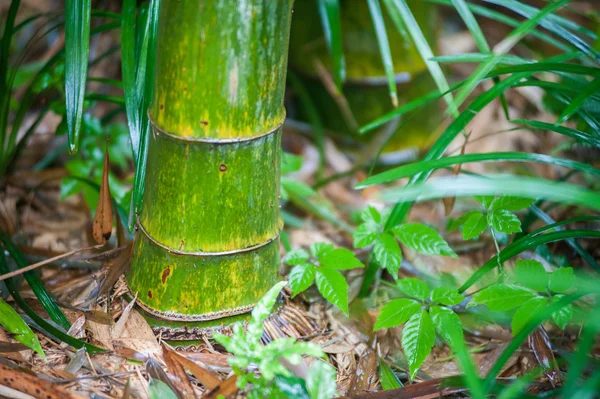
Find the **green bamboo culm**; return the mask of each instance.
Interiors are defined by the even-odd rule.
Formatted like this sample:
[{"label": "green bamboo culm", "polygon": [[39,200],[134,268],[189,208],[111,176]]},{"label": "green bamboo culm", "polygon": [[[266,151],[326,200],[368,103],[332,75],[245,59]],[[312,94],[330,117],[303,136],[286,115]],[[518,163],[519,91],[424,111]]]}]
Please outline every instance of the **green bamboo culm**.
[{"label": "green bamboo culm", "polygon": [[149,111],[153,132],[149,139],[147,168],[143,206],[139,214],[131,268],[127,277],[128,285],[151,324],[171,339],[194,339],[200,332],[241,319],[278,279],[279,253],[279,234],[282,224],[279,214],[279,190],[281,127],[286,115],[283,106],[292,0],[250,0],[243,2],[224,0],[162,0],[160,8],[153,101]]}]

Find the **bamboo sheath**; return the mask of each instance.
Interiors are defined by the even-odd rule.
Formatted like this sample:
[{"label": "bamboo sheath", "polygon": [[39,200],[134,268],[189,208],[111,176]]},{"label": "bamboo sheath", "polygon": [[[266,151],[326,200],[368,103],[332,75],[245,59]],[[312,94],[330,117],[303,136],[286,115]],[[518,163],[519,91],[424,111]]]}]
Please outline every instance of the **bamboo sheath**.
[{"label": "bamboo sheath", "polygon": [[161,0],[153,103],[149,111],[153,134],[149,141],[144,207],[140,211],[131,267],[127,277],[128,286],[153,325],[164,329],[189,329],[227,324],[240,318],[234,316],[248,312],[263,294],[278,281],[280,220],[279,213],[279,191],[281,126],[285,117],[283,104],[292,0]]}]

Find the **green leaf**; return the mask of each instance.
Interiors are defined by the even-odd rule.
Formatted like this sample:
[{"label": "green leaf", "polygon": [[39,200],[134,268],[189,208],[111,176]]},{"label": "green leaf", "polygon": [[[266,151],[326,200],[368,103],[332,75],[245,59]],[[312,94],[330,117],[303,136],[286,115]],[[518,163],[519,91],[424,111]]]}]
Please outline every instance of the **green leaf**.
[{"label": "green leaf", "polygon": [[372,222],[366,222],[356,227],[356,228],[353,234],[353,246],[356,248],[363,248],[373,243],[379,234],[379,227]]},{"label": "green leaf", "polygon": [[312,243],[310,247],[310,251],[311,255],[315,258],[319,258],[325,255],[329,252],[334,250],[334,246],[335,245],[327,243],[320,242],[316,243]]},{"label": "green leaf", "polygon": [[439,287],[432,290],[431,295],[431,303],[438,303],[449,306],[454,306],[459,304],[464,300],[464,296],[458,292],[458,290],[453,288],[447,287]]},{"label": "green leaf", "polygon": [[369,205],[361,212],[360,216],[362,221],[366,223],[372,222],[376,225],[377,225],[381,224],[382,220],[380,212],[374,207],[370,205]]},{"label": "green leaf", "polygon": [[273,286],[258,302],[255,306],[251,313],[252,317],[252,322],[258,324],[262,323],[269,316],[274,305],[280,293],[283,288],[287,283],[287,281],[281,281]]},{"label": "green leaf", "polygon": [[521,232],[521,223],[518,217],[509,211],[502,209],[491,212],[487,214],[487,219],[488,223],[494,230],[508,234],[517,232]]},{"label": "green leaf", "polygon": [[487,226],[487,221],[486,217],[482,212],[478,210],[473,210],[465,215],[469,215],[465,221],[463,228],[462,234],[464,240],[468,240],[476,238],[483,233]]},{"label": "green leaf", "polygon": [[[402,178],[411,177],[423,172],[427,172],[460,164],[479,162],[533,162],[565,167],[584,172],[596,176],[600,175],[600,170],[588,164],[567,159],[543,154],[516,152],[492,152],[490,153],[482,153],[466,154],[455,156],[451,156],[438,159],[413,162],[369,177],[355,186],[357,188],[363,188],[375,185],[388,183]],[[507,201],[507,207],[501,209],[517,210],[527,208],[534,200],[515,197],[499,197],[506,199],[501,202]],[[489,200],[484,205],[487,209],[490,204]],[[508,209],[513,207],[519,207],[516,209]],[[492,202],[494,197],[489,197]],[[525,204],[529,202],[527,206],[521,206]]]},{"label": "green leaf", "polygon": [[367,2],[373,23],[382,60],[388,83],[391,101],[394,107],[398,106],[397,88],[396,79],[392,57],[385,25],[380,5],[379,0],[367,0]]},{"label": "green leaf", "polygon": [[341,21],[339,0],[318,0],[318,5],[327,45],[331,55],[333,67],[333,74],[337,89],[341,92],[342,88],[342,84],[345,79],[345,61],[343,51]]},{"label": "green leaf", "polygon": [[495,198],[496,197],[492,196],[477,195],[473,197],[482,204],[485,209],[488,209],[494,200]]},{"label": "green leaf", "polygon": [[402,259],[402,254],[398,243],[392,235],[388,233],[382,233],[375,241],[373,248],[373,253],[376,261],[383,267],[387,269],[394,279],[397,279],[400,266]]},{"label": "green leaf", "polygon": [[315,277],[316,270],[315,266],[309,263],[305,263],[294,266],[288,275],[289,284],[293,294],[292,298],[309,288],[313,284]]},{"label": "green leaf", "polygon": [[430,353],[435,339],[435,330],[430,315],[425,311],[421,310],[410,318],[405,325],[402,333],[401,342],[409,365],[411,381],[414,378],[420,366]]},{"label": "green leaf", "polygon": [[456,313],[449,309],[437,306],[433,306],[430,310],[430,314],[437,333],[451,346],[453,350],[457,351],[462,349],[464,345],[464,338],[461,320]]},{"label": "green leaf", "polygon": [[416,223],[408,223],[397,226],[393,229],[393,232],[402,243],[412,249],[420,253],[428,255],[435,255],[448,256],[456,258],[458,257],[443,238],[433,229],[422,224]]},{"label": "green leaf", "polygon": [[573,273],[573,269],[570,267],[563,267],[565,268],[558,269],[549,275],[549,280],[549,284],[548,284],[550,291],[558,293],[564,293],[571,289],[574,283],[575,277]]},{"label": "green leaf", "polygon": [[170,388],[167,384],[159,380],[155,379],[150,379],[148,387],[148,391],[150,399],[178,399],[178,397]]},{"label": "green leaf", "polygon": [[495,284],[482,290],[473,296],[473,300],[472,304],[482,304],[487,306],[490,310],[497,311],[504,311],[509,310],[521,305],[536,296],[536,294],[528,289],[514,284]]},{"label": "green leaf", "polygon": [[283,262],[290,265],[297,265],[305,263],[309,260],[310,255],[306,250],[302,249],[297,249],[288,252],[283,258]]},{"label": "green leaf", "polygon": [[[46,289],[44,285],[36,271],[29,271],[24,273],[24,277],[41,304],[52,320],[65,329],[70,329],[70,323],[58,306],[51,294]],[[23,268],[29,266],[29,263],[21,252],[6,233],[0,231],[0,240],[3,242],[6,249],[10,254],[19,268]]]},{"label": "green leaf", "polygon": [[[500,196],[493,201],[490,207],[490,211],[494,211],[504,209],[504,210],[515,211],[528,208],[530,206],[535,202],[535,199],[529,198],[523,198],[507,196]],[[552,164],[557,164],[554,162],[548,162]],[[533,153],[529,155],[534,155]]]},{"label": "green leaf", "polygon": [[280,182],[281,180],[281,186],[287,191],[296,194],[302,198],[306,198],[311,197],[316,195],[316,193],[311,187],[306,184],[295,179],[290,177],[282,176]]},{"label": "green leaf", "polygon": [[379,375],[380,380],[383,390],[390,390],[400,388],[404,386],[399,379],[387,363],[380,357],[378,357]]},{"label": "green leaf", "polygon": [[[554,322],[560,329],[564,330],[571,320],[573,313],[573,307],[569,304],[556,311],[552,314],[552,318]],[[555,295],[551,300],[552,305],[557,302],[565,296],[562,295]]]},{"label": "green leaf", "polygon": [[374,330],[376,331],[380,329],[394,327],[403,324],[421,308],[422,304],[413,300],[403,298],[401,299],[396,299],[389,302],[382,308],[374,326]]},{"label": "green leaf", "polygon": [[328,301],[348,315],[348,285],[343,275],[337,270],[322,267],[317,269],[316,278],[316,284],[319,291]]},{"label": "green leaf", "polygon": [[524,286],[538,292],[546,292],[548,283],[548,275],[544,267],[540,262],[533,260],[516,260],[515,277],[518,282]]},{"label": "green leaf", "polygon": [[424,301],[429,297],[430,290],[426,283],[416,278],[404,278],[397,281],[397,285],[401,292],[408,296]]},{"label": "green leaf", "polygon": [[71,152],[76,152],[78,147],[87,75],[90,28],[91,0],[65,0],[65,95],[68,130],[68,139]]},{"label": "green leaf", "polygon": [[0,325],[6,329],[10,335],[19,342],[34,350],[36,352],[45,360],[47,360],[45,354],[35,334],[14,309],[0,298]]},{"label": "green leaf", "polygon": [[355,254],[351,251],[345,248],[338,248],[328,252],[324,255],[319,258],[320,265],[327,267],[340,270],[347,270],[364,267],[360,260],[356,258]]},{"label": "green leaf", "polygon": [[517,309],[513,317],[511,325],[512,329],[512,335],[514,336],[520,332],[520,331],[534,315],[538,313],[548,306],[548,302],[546,298],[542,297],[536,296],[525,303]]},{"label": "green leaf", "polygon": [[306,389],[311,399],[330,399],[337,396],[336,387],[336,372],[333,366],[321,360],[313,361],[306,377]]},{"label": "green leaf", "polygon": [[281,159],[281,174],[283,175],[299,171],[301,169],[303,162],[303,158],[304,157],[283,151],[282,150]]}]

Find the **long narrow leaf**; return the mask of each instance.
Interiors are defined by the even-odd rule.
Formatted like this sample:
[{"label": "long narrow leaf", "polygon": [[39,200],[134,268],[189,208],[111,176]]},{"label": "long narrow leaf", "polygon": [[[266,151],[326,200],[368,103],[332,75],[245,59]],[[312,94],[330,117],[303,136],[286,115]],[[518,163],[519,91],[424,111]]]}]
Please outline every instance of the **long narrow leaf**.
[{"label": "long narrow leaf", "polygon": [[582,142],[587,143],[596,147],[600,148],[600,139],[587,133],[574,129],[563,126],[537,121],[531,120],[518,119],[510,121],[513,123],[519,124],[535,129],[551,131],[573,138]]},{"label": "long narrow leaf", "polygon": [[343,50],[341,21],[339,0],[318,0],[318,6],[321,19],[326,40],[332,59],[333,75],[338,91],[342,91],[342,84],[345,79],[345,60]]},{"label": "long narrow leaf", "polygon": [[14,339],[32,349],[45,359],[47,358],[37,338],[33,332],[14,309],[0,298],[0,325],[6,329],[13,337]]},{"label": "long narrow leaf", "polygon": [[473,37],[480,51],[488,54],[491,50],[483,33],[477,21],[469,8],[467,4],[464,0],[451,0],[454,7],[459,14],[463,20],[469,31]]},{"label": "long narrow leaf", "polygon": [[[38,315],[34,310],[30,308],[25,300],[21,296],[12,278],[4,280],[9,292],[15,301],[19,306],[35,323],[42,331],[44,333],[59,340],[68,344],[77,349],[85,347],[88,353],[92,354],[105,352],[105,350],[72,337],[65,332],[51,324]],[[0,251],[0,274],[4,274],[10,272],[4,253]]]},{"label": "long narrow leaf", "polygon": [[527,250],[532,249],[545,244],[553,242],[571,239],[587,238],[600,239],[600,231],[594,230],[565,230],[536,235],[532,233],[525,236],[504,248],[500,253],[490,259],[480,268],[459,288],[459,292],[464,292],[471,287],[486,274],[502,263]]},{"label": "long narrow leaf", "polygon": [[68,132],[68,139],[71,152],[77,152],[79,139],[87,74],[89,47],[91,0],[65,0],[66,23],[65,28],[65,85],[66,109]]},{"label": "long narrow leaf", "polygon": [[596,193],[576,185],[543,179],[509,175],[487,175],[482,177],[476,176],[449,176],[437,178],[428,182],[395,189],[388,190],[382,194],[382,198],[387,201],[420,201],[455,196],[459,197],[479,195],[508,195],[535,199],[540,198],[562,203],[584,206],[594,210],[600,211],[600,196]]},{"label": "long narrow leaf", "polygon": [[432,50],[428,43],[426,38],[405,0],[383,0],[389,15],[399,31],[401,31],[405,28],[407,29],[417,50],[426,64],[428,70],[440,92],[445,93],[444,98],[452,115],[457,116],[459,111],[454,102],[453,96],[449,91],[449,86],[443,73],[438,63],[432,59],[434,55]]},{"label": "long narrow leaf", "polygon": [[367,2],[375,30],[384,68],[388,82],[391,101],[394,107],[398,107],[398,101],[396,81],[393,62],[388,38],[379,0],[367,0]]},{"label": "long narrow leaf", "polygon": [[[38,275],[35,271],[32,271],[24,273],[25,279],[52,320],[53,320],[61,326],[66,329],[70,328],[70,324],[68,320],[44,286]],[[23,255],[13,243],[9,236],[3,232],[0,232],[0,239],[20,269],[29,265],[29,264]]]},{"label": "long narrow leaf", "polygon": [[573,116],[573,115],[579,111],[579,110],[590,97],[600,92],[600,77],[597,77],[594,81],[589,84],[566,108],[558,119],[557,124],[563,123]]}]

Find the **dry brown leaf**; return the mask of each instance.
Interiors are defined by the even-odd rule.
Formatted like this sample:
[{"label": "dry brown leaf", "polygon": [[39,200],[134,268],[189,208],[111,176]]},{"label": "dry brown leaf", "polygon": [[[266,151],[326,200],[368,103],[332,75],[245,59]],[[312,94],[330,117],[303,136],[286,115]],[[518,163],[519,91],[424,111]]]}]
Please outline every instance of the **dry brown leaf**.
[{"label": "dry brown leaf", "polygon": [[232,375],[234,376],[229,377],[214,389],[209,392],[205,395],[203,399],[215,399],[221,395],[225,397],[232,395],[238,391],[237,382],[237,375]]},{"label": "dry brown leaf", "polygon": [[53,384],[50,382],[29,374],[11,369],[7,367],[0,365],[0,374],[2,377],[0,380],[0,386],[4,386],[26,394],[38,399],[79,399],[83,397],[73,393]]},{"label": "dry brown leaf", "polygon": [[195,377],[208,389],[214,389],[222,383],[221,378],[216,374],[210,371],[203,365],[197,364],[200,362],[194,362],[183,355],[178,353],[171,348],[164,344],[163,345],[163,356],[169,356],[190,372]]},{"label": "dry brown leaf", "polygon": [[140,313],[134,309],[132,309],[125,325],[125,328],[120,338],[111,340],[116,346],[116,344],[127,347],[148,356],[153,355],[160,356],[162,352],[161,348],[157,341],[151,328],[148,323]]},{"label": "dry brown leaf", "polygon": [[182,395],[185,398],[195,398],[194,390],[182,364],[175,359],[175,355],[163,344],[163,357],[170,379],[174,385]]},{"label": "dry brown leaf", "polygon": [[371,390],[377,379],[378,357],[374,350],[369,348],[364,356],[361,357],[358,363],[356,373],[350,387],[349,394],[359,394]]},{"label": "dry brown leaf", "polygon": [[2,341],[0,341],[0,353],[17,352],[19,352],[24,350],[28,350],[30,349],[26,346],[20,343],[14,343]]},{"label": "dry brown leaf", "polygon": [[98,203],[93,223],[93,237],[98,244],[105,244],[110,237],[112,232],[113,219],[112,202],[109,187],[108,175],[109,167],[109,159],[108,148],[105,153],[104,163]]},{"label": "dry brown leaf", "polygon": [[534,354],[535,358],[543,369],[551,384],[555,386],[560,376],[560,372],[557,365],[549,338],[543,327],[538,327],[533,333],[529,335],[528,340],[529,345]]}]

